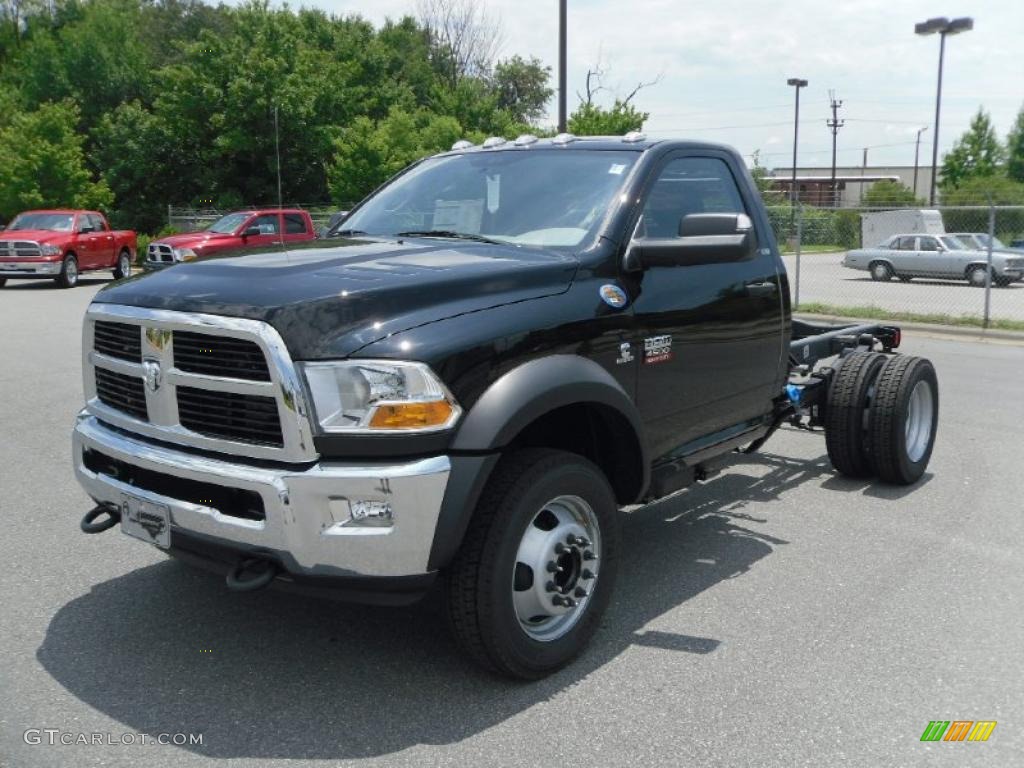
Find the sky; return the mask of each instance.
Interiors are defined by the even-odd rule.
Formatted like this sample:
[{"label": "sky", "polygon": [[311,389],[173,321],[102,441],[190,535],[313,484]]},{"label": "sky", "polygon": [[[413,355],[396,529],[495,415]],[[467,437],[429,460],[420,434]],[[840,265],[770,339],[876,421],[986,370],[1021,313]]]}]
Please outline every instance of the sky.
[{"label": "sky", "polygon": [[[825,167],[831,163],[831,134],[827,126],[830,89],[843,104],[838,115],[847,122],[838,135],[838,165],[861,165],[864,147],[868,147],[868,165],[913,165],[916,130],[929,125],[922,137],[921,163],[929,163],[933,133],[939,36],[915,36],[914,23],[936,16],[972,16],[974,31],[947,38],[939,141],[940,153],[950,148],[980,106],[988,111],[1002,140],[1024,102],[1024,0],[595,0],[568,0],[568,87],[570,112],[578,102],[588,69],[600,62],[611,91],[600,96],[609,102],[616,91],[626,95],[638,83],[661,78],[638,94],[633,103],[651,115],[644,129],[650,135],[713,140],[731,145],[747,156],[759,151],[762,164],[770,168],[791,165],[793,134],[793,89],[785,84],[789,77],[807,78],[809,86],[801,91],[799,165]],[[552,87],[557,86],[558,0],[481,0],[503,29],[501,56],[536,56],[552,67]],[[374,22],[416,13],[416,0],[293,0],[292,4],[319,8],[337,15],[358,14]],[[549,121],[556,122],[558,101],[551,99]]]}]

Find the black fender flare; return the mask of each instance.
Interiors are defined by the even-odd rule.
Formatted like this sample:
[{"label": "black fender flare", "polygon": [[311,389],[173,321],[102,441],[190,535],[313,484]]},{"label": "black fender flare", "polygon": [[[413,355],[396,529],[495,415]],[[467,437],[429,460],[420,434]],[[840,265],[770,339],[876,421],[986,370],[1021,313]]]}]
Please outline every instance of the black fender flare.
[{"label": "black fender flare", "polygon": [[491,384],[466,414],[450,445],[452,469],[439,517],[429,560],[430,570],[443,568],[457,551],[481,493],[504,448],[527,426],[545,414],[564,406],[582,403],[600,405],[615,412],[631,426],[640,454],[641,486],[636,496],[639,500],[650,483],[650,466],[643,423],[636,405],[618,382],[603,367],[591,360],[572,354],[559,354],[536,359],[525,363],[504,374]]},{"label": "black fender flare", "polygon": [[517,367],[498,378],[475,403],[460,425],[451,445],[453,451],[488,451],[506,447],[522,429],[539,417],[557,408],[578,403],[595,403],[612,408],[629,421],[637,437],[642,451],[646,452],[643,424],[636,406],[618,382],[603,368],[592,360],[575,355],[559,354],[532,360]]}]

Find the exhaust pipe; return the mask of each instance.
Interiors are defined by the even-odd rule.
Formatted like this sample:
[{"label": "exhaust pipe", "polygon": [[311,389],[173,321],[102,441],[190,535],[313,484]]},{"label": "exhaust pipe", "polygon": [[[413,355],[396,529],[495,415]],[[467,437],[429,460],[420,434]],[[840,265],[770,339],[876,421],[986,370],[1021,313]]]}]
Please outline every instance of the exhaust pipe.
[{"label": "exhaust pipe", "polygon": [[232,568],[226,576],[226,585],[230,590],[241,592],[255,591],[267,587],[273,580],[279,572],[279,566],[274,562],[267,559],[250,557],[239,560]]},{"label": "exhaust pipe", "polygon": [[[117,505],[110,503],[101,503],[84,515],[80,523],[80,527],[83,532],[87,534],[95,534],[103,532],[119,524],[121,517],[121,512]],[[108,516],[104,519],[100,519],[97,523],[97,519],[104,515]]]}]

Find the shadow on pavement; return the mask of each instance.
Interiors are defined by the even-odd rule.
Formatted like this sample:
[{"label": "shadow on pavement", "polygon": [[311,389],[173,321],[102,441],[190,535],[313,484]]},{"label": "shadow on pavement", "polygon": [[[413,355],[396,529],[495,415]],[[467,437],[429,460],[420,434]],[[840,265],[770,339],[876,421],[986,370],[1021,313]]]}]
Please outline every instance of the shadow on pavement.
[{"label": "shadow on pavement", "polygon": [[486,730],[569,687],[635,645],[690,654],[711,654],[727,640],[644,630],[650,622],[724,580],[739,577],[785,541],[757,532],[757,504],[831,472],[825,457],[805,462],[761,453],[742,458],[726,473],[675,497],[628,512],[623,519],[622,563],[615,598],[593,644],[574,664],[543,681],[524,685],[489,676],[463,660],[447,633],[437,593],[416,607],[398,609],[343,605],[271,591],[249,595],[228,593],[219,579],[168,560],[94,586],[89,593],[66,604],[53,618],[36,656],[44,668],[74,696],[137,733],[203,733],[204,743],[183,748],[212,758],[337,759],[384,755],[418,744],[452,744]]}]

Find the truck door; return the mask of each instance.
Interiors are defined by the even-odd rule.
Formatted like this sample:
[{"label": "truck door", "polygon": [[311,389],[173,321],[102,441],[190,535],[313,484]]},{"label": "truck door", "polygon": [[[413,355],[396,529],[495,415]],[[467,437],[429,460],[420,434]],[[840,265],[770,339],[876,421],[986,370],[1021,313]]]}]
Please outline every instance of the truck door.
[{"label": "truck door", "polygon": [[100,268],[113,266],[116,259],[114,236],[105,219],[98,214],[90,213],[88,217],[94,229],[94,235],[97,248],[94,254],[96,261],[95,266]]},{"label": "truck door", "polygon": [[753,215],[755,201],[745,197],[725,153],[703,152],[669,154],[647,184],[642,213],[633,238],[677,238],[681,219],[691,213],[745,213],[755,221],[755,249],[748,260],[727,263],[648,267],[641,273],[633,306],[639,364],[637,397],[654,457],[660,457],[691,441],[770,413],[773,399],[781,391],[780,373],[787,337],[783,329],[782,270],[766,239],[756,231],[761,221]]},{"label": "truck door", "polygon": [[76,218],[75,230],[76,234],[74,246],[80,272],[97,269],[104,265],[103,255],[106,245],[105,241],[106,233],[101,231],[96,231],[96,224],[89,213],[79,213]]},{"label": "truck door", "polygon": [[279,212],[259,214],[248,220],[239,230],[239,234],[243,233],[254,228],[259,230],[259,234],[251,235],[245,238],[245,245],[249,247],[276,244],[281,242],[281,216]]}]

